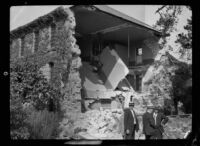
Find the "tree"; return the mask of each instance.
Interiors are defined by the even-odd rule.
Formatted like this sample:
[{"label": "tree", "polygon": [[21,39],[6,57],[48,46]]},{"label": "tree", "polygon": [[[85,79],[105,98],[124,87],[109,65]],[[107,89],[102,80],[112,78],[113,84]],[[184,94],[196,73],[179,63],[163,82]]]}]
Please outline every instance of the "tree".
[{"label": "tree", "polygon": [[173,6],[169,5],[171,6],[163,6],[159,8],[156,12],[157,13],[159,13],[160,17],[159,19],[154,26],[154,27],[162,32],[162,35],[161,40],[162,40],[160,45],[161,45],[162,48],[167,42],[167,37],[169,37],[171,32],[175,29],[175,25],[176,25],[178,21],[178,17],[177,17],[182,11],[182,7],[180,6]]},{"label": "tree", "polygon": [[180,65],[176,71],[175,70],[175,74],[172,78],[173,89],[173,93],[175,105],[176,113],[178,113],[177,105],[179,101],[182,103],[183,103],[183,109],[185,113],[191,113],[192,109],[192,93],[191,95],[192,88],[192,84],[190,83],[190,85],[187,85],[189,81],[190,82],[193,82],[191,81],[192,77],[192,72],[191,65],[186,65]]},{"label": "tree", "polygon": [[[185,54],[188,49],[192,49],[192,15],[188,20],[187,18],[187,23],[184,27],[184,28],[186,31],[186,33],[179,33],[177,37],[177,40],[175,42],[180,44],[182,48],[181,50],[180,48],[180,52],[182,56],[185,55]],[[191,11],[191,7],[188,6],[187,8]]]}]

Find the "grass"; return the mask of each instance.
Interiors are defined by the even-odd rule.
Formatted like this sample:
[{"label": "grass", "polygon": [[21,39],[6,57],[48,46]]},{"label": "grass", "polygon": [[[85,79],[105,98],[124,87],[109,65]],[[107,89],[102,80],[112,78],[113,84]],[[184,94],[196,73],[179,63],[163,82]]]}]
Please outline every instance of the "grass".
[{"label": "grass", "polygon": [[60,118],[59,114],[56,112],[50,112],[46,110],[42,110],[44,111],[32,111],[28,119],[28,122],[30,126],[29,130],[30,130],[31,139],[52,139],[56,137],[58,133],[58,129]]}]

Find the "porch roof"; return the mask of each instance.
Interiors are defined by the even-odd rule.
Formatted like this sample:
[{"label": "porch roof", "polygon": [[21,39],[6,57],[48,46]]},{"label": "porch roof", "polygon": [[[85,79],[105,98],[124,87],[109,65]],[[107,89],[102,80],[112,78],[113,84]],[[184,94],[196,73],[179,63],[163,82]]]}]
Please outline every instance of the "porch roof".
[{"label": "porch roof", "polygon": [[81,35],[96,35],[101,34],[99,35],[103,36],[104,40],[112,41],[122,43],[126,43],[127,45],[128,36],[131,42],[134,42],[144,40],[144,39],[156,36],[159,37],[162,35],[161,32],[146,24],[138,20],[131,17],[105,5],[75,5],[69,8],[73,11],[74,11],[77,25],[76,28],[76,32]]}]

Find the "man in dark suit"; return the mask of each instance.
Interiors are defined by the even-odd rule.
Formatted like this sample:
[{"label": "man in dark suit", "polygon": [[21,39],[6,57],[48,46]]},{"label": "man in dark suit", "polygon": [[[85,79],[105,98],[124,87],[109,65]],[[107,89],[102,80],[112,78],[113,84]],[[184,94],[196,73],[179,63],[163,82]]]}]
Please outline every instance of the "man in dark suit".
[{"label": "man in dark suit", "polygon": [[143,116],[142,118],[143,120],[143,132],[145,136],[145,139],[152,139],[155,132],[155,128],[153,116],[153,106],[147,106],[146,108],[146,112]]},{"label": "man in dark suit", "polygon": [[168,121],[169,119],[163,114],[159,112],[158,113],[159,108],[155,108],[153,114],[154,123],[153,125],[155,128],[155,132],[153,134],[154,139],[162,139],[162,135],[164,132],[163,124],[164,126]]},{"label": "man in dark suit", "polygon": [[139,126],[137,117],[134,110],[133,111],[134,105],[134,103],[132,102],[130,104],[129,102],[129,107],[130,108],[124,109],[124,135],[125,133],[124,138],[127,139],[135,139],[135,131],[138,131],[139,130]]}]

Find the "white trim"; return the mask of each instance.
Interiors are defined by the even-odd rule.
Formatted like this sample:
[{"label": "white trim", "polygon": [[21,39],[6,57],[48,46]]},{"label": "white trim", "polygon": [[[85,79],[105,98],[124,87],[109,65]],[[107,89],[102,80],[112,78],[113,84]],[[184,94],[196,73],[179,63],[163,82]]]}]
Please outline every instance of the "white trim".
[{"label": "white trim", "polygon": [[92,35],[100,33],[104,34],[110,32],[114,31],[125,28],[132,27],[132,25],[125,23],[124,24],[116,25],[118,26],[111,27],[104,29],[91,33]]}]

